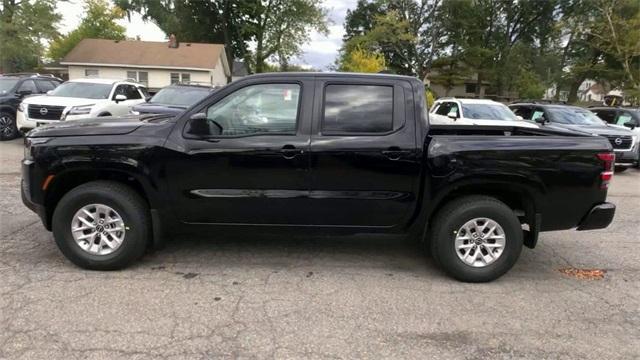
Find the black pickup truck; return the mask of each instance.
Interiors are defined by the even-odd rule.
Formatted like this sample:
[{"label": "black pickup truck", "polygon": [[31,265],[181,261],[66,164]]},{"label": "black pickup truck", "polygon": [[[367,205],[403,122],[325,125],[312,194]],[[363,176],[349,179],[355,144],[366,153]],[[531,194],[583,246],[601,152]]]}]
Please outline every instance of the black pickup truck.
[{"label": "black pickup truck", "polygon": [[491,281],[508,271],[518,259],[522,246],[535,247],[539,232],[566,229],[588,230],[607,227],[614,216],[615,206],[606,202],[607,187],[612,176],[614,158],[612,147],[605,138],[566,131],[511,127],[429,126],[423,84],[415,78],[391,75],[289,73],[253,75],[219,89],[178,116],[146,116],[78,120],[40,127],[30,132],[25,141],[22,189],[24,203],[38,214],[47,229],[52,230],[59,249],[74,263],[86,269],[120,269],[142,256],[146,248],[160,246],[168,237],[186,233],[215,234],[238,230],[256,233],[349,234],[387,233],[419,239],[434,259],[451,276],[467,282]]}]

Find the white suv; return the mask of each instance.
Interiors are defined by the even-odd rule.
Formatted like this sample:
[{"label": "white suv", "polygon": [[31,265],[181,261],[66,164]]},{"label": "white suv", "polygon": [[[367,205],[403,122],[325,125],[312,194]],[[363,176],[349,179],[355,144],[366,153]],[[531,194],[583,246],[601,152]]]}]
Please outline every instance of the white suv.
[{"label": "white suv", "polygon": [[25,98],[18,108],[16,119],[18,130],[25,132],[43,124],[66,120],[73,120],[92,117],[127,115],[132,107],[145,101],[147,94],[146,88],[142,85],[134,82],[108,79],[79,79],[67,81],[45,95]]},{"label": "white suv", "polygon": [[516,116],[506,105],[492,100],[480,99],[448,98],[442,98],[435,101],[430,111],[429,118],[431,124],[440,125],[474,125],[497,126],[516,126],[534,128],[539,128],[539,126],[531,122],[525,121],[520,117]]}]

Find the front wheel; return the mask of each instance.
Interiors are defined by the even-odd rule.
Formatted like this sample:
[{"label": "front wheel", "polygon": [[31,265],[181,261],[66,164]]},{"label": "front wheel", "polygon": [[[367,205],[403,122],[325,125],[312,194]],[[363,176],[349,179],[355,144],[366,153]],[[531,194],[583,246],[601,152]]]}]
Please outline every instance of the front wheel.
[{"label": "front wheel", "polygon": [[54,211],[52,224],[55,241],[63,254],[75,264],[83,268],[95,270],[111,270],[122,269],[143,255],[150,233],[149,211],[145,201],[131,188],[123,184],[107,181],[95,181],[78,186],[63,196]]},{"label": "front wheel", "polygon": [[429,243],[432,256],[445,272],[456,279],[467,282],[484,282],[491,281],[500,277],[513,267],[519,256],[523,245],[523,235],[521,225],[516,215],[508,206],[494,198],[483,196],[470,196],[454,200],[442,208],[438,213],[433,223],[433,229]]},{"label": "front wheel", "polygon": [[0,141],[4,141],[13,139],[17,137],[19,133],[16,124],[16,120],[14,115],[6,111],[2,111],[4,112],[0,112]]}]

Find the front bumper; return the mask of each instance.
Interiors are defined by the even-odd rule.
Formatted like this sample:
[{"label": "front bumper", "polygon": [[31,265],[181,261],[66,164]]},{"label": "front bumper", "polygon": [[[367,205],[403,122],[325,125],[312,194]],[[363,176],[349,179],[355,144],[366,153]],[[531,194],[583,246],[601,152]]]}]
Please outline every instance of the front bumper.
[{"label": "front bumper", "polygon": [[601,204],[594,206],[589,212],[581,221],[577,228],[578,231],[585,230],[589,230],[606,228],[613,220],[616,208],[614,204],[605,202]]},{"label": "front bumper", "polygon": [[635,165],[638,161],[639,153],[637,147],[640,145],[636,144],[631,150],[623,151],[618,151],[614,150],[615,156],[615,166],[630,166]]},{"label": "front bumper", "polygon": [[54,120],[32,119],[27,117],[24,112],[18,111],[16,115],[16,123],[18,130],[26,133],[27,132],[39,126],[52,123],[58,123],[62,120]]}]

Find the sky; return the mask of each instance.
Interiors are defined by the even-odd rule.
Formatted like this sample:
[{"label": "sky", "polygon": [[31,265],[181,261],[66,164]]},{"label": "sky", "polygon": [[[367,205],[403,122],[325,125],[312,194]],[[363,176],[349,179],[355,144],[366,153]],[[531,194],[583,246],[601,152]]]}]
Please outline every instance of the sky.
[{"label": "sky", "polygon": [[[335,61],[341,42],[344,31],[343,25],[347,9],[355,8],[357,0],[323,0],[323,7],[328,11],[329,27],[329,32],[326,36],[313,31],[310,35],[310,41],[302,46],[302,54],[290,62],[296,64],[305,65],[318,70],[327,70]],[[166,36],[153,22],[144,22],[139,14],[133,14],[130,20],[123,19],[118,22],[127,29],[126,36],[132,38],[139,36],[144,41],[166,41]],[[64,16],[58,29],[63,33],[67,33],[76,28],[83,16],[83,0],[71,0],[67,2],[59,2],[56,9]]]}]

